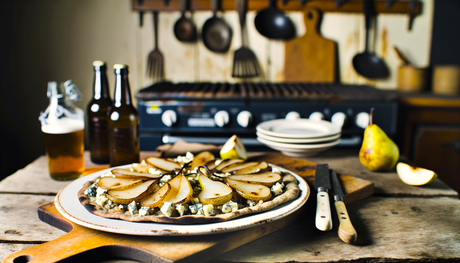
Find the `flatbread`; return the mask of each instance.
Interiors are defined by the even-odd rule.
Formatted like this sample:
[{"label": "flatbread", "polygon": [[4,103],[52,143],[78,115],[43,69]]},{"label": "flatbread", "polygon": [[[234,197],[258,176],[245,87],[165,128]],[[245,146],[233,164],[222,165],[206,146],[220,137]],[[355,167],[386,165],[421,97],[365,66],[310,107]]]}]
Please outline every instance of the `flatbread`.
[{"label": "flatbread", "polygon": [[272,209],[280,205],[296,199],[300,194],[300,189],[298,185],[298,182],[295,177],[287,173],[283,173],[281,181],[283,182],[284,186],[283,193],[275,197],[270,200],[254,206],[249,206],[243,207],[235,211],[228,213],[219,213],[220,209],[219,206],[215,206],[216,215],[211,216],[197,215],[174,216],[170,217],[164,215],[156,208],[154,215],[149,215],[141,216],[137,214],[133,215],[127,212],[121,212],[117,211],[117,205],[114,208],[102,207],[95,203],[94,198],[89,197],[84,193],[87,188],[91,186],[94,182],[87,182],[79,192],[78,197],[81,204],[91,213],[106,218],[117,219],[134,222],[149,222],[162,223],[185,224],[200,224],[226,221],[247,215],[264,212]]}]

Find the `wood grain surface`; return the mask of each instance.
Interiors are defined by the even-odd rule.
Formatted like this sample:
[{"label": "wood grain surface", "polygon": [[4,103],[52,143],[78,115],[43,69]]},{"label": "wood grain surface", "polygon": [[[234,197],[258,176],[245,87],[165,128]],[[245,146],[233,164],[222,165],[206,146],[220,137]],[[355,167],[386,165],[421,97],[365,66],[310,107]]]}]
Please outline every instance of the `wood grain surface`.
[{"label": "wood grain surface", "polygon": [[321,17],[321,12],[316,8],[312,7],[304,11],[304,21],[306,29],[306,34],[298,38],[293,39],[285,42],[285,66],[284,70],[286,82],[309,82],[332,83],[336,81],[337,64],[337,46],[334,41],[323,38],[319,32]]}]

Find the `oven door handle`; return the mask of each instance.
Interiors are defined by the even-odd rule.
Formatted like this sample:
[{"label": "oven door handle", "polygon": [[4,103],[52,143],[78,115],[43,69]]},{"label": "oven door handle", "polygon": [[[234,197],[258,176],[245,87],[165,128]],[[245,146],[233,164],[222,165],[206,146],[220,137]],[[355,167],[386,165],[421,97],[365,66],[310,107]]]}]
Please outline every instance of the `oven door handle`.
[{"label": "oven door handle", "polygon": [[[183,136],[179,136],[163,135],[162,140],[163,144],[173,144],[179,140],[183,140],[187,142],[193,142],[207,144],[223,145],[229,139],[226,137],[203,137]],[[254,138],[240,138],[244,145],[247,146],[263,146],[263,144],[258,141]]]}]

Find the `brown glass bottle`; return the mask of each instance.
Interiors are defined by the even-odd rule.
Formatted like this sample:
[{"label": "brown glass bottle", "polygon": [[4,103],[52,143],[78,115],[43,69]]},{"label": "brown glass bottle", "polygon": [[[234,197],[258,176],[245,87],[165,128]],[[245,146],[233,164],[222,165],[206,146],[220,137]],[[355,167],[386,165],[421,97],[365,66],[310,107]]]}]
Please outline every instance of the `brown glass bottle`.
[{"label": "brown glass bottle", "polygon": [[107,118],[108,111],[112,103],[109,92],[109,89],[106,72],[107,67],[105,61],[94,61],[93,64],[94,73],[93,88],[93,97],[87,106],[88,126],[89,131],[90,153],[91,161],[98,164],[105,164],[109,163],[108,127]]},{"label": "brown glass bottle", "polygon": [[110,167],[139,162],[139,116],[137,111],[132,104],[130,88],[128,76],[128,65],[114,64],[114,70],[116,77],[115,84],[115,88],[112,106],[110,108],[108,114],[109,142]]}]

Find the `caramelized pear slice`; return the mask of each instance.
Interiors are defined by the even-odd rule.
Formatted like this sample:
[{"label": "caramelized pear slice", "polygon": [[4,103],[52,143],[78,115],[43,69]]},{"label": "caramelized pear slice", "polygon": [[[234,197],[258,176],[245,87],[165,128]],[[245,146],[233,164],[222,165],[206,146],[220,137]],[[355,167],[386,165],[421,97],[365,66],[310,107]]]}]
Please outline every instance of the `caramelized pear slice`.
[{"label": "caramelized pear slice", "polygon": [[186,203],[189,201],[193,194],[193,190],[188,180],[183,174],[179,174],[168,182],[170,184],[171,188],[171,189],[167,195],[164,199],[163,202],[170,202],[174,204],[181,204]]},{"label": "caramelized pear slice", "polygon": [[118,178],[124,178],[141,179],[146,180],[153,179],[157,179],[161,177],[163,175],[156,174],[144,173],[132,171],[125,169],[116,168],[111,171],[113,175],[114,175]]},{"label": "caramelized pear slice", "polygon": [[149,157],[145,159],[145,161],[147,165],[151,165],[158,168],[169,172],[174,170],[177,169],[181,169],[181,167],[179,163],[170,160],[154,157]]},{"label": "caramelized pear slice", "polygon": [[270,187],[275,183],[280,180],[281,180],[281,175],[277,173],[271,172],[262,172],[264,173],[250,174],[239,174],[231,175],[229,178],[233,180],[243,181],[247,183],[257,184],[261,184]]},{"label": "caramelized pear slice", "polygon": [[120,190],[126,189],[142,183],[142,180],[137,178],[119,178],[107,177],[103,177],[97,183],[99,187],[105,190],[109,190],[113,189]]},{"label": "caramelized pear slice", "polygon": [[133,201],[137,201],[143,198],[151,193],[151,192],[157,184],[155,180],[149,180],[130,188],[122,190],[108,190],[106,195],[108,199],[115,203],[124,204],[128,204]]},{"label": "caramelized pear slice", "polygon": [[250,162],[238,164],[233,165],[223,169],[222,171],[225,172],[230,172],[236,174],[246,174],[255,173],[259,171],[268,167],[268,163],[267,163],[263,161],[261,162]]},{"label": "caramelized pear slice", "polygon": [[154,167],[150,165],[138,163],[133,163],[132,166],[133,170],[137,172],[145,173],[149,173],[149,171],[151,168],[156,169],[160,171],[164,174],[168,173],[169,172],[162,169],[157,168],[159,167]]},{"label": "caramelized pear slice", "polygon": [[231,180],[233,179],[226,178],[225,180],[227,184],[231,187],[241,196],[246,199],[254,201],[260,201],[258,200],[266,201],[270,199],[272,195],[269,187],[259,184],[252,184],[236,180]]},{"label": "caramelized pear slice", "polygon": [[210,161],[215,160],[215,158],[213,154],[208,151],[205,151],[201,152],[195,156],[192,162],[191,167],[192,170],[195,169],[195,168],[203,165]]},{"label": "caramelized pear slice", "polygon": [[206,204],[218,205],[222,205],[226,203],[231,200],[233,190],[227,185],[218,181],[214,181],[205,176],[199,174],[198,179],[201,185],[202,189],[198,197],[201,203]]},{"label": "caramelized pear slice", "polygon": [[223,171],[221,170],[232,165],[242,163],[244,162],[244,160],[238,159],[224,159],[220,164],[215,167],[216,170]]},{"label": "caramelized pear slice", "polygon": [[147,196],[140,200],[140,202],[142,206],[151,207],[161,207],[163,203],[164,202],[162,202],[171,189],[171,187],[169,183],[165,183],[165,184],[155,191]]}]

